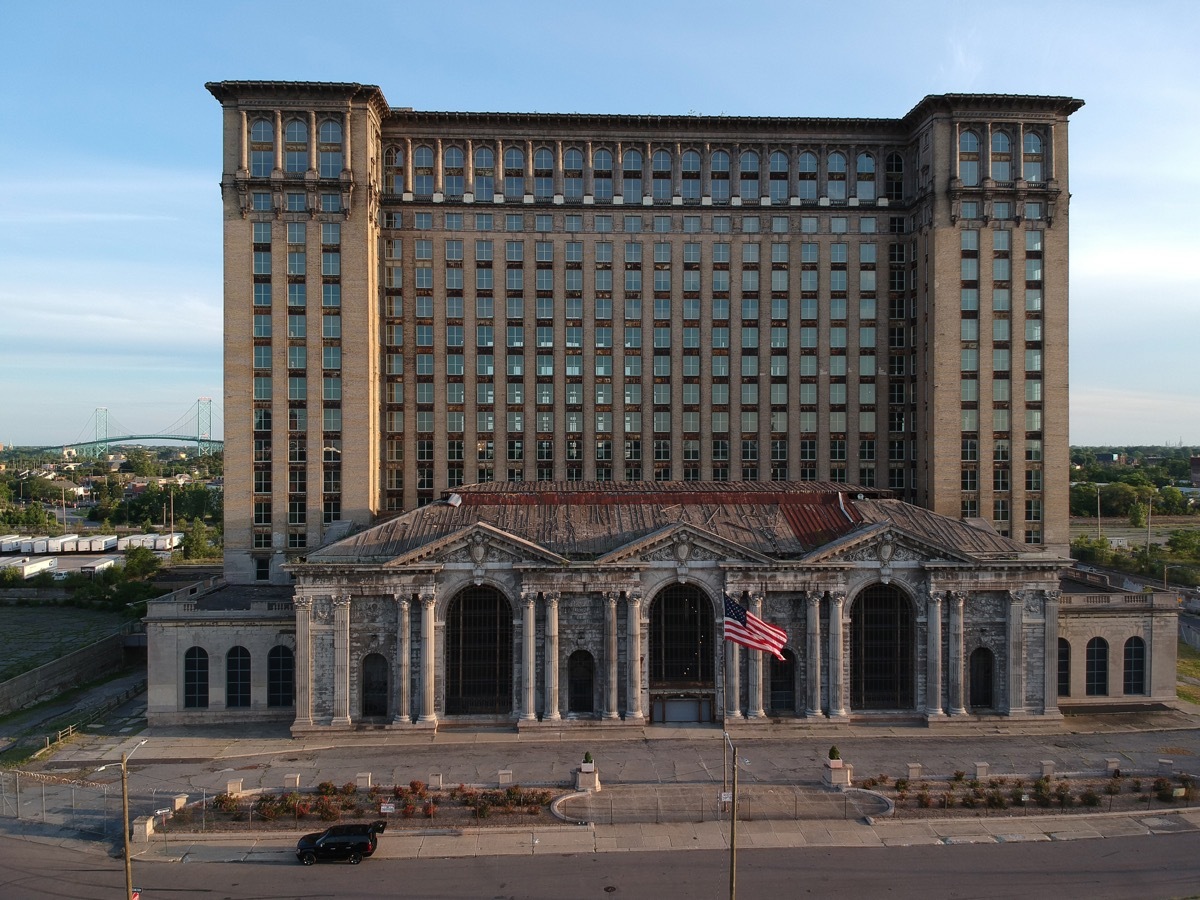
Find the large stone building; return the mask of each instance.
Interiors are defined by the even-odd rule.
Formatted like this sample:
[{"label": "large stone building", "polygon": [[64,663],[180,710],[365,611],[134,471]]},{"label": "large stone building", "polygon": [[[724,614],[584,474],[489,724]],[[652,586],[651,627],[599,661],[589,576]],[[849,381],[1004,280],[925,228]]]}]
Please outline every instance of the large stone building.
[{"label": "large stone building", "polygon": [[[1056,718],[1064,707],[1134,708],[1175,698],[1175,595],[1113,592],[1060,579],[1067,561],[998,535],[987,523],[946,517],[875,492],[829,483],[638,483],[478,484],[315,551],[289,565],[295,589],[244,585],[148,604],[150,724],[276,719],[291,723],[293,733],[370,727],[431,728],[441,723],[515,723],[520,729],[601,720],[619,726],[682,721],[758,724],[786,720],[806,727],[883,713],[935,724],[984,716]],[[783,661],[721,640],[726,594],[789,634]]]},{"label": "large stone building", "polygon": [[231,582],[288,582],[288,562],[385,515],[411,510],[465,483],[509,480],[581,482],[829,481],[882,489],[947,517],[986,520],[1022,546],[1062,554],[1067,546],[1068,118],[1082,103],[1066,97],[929,95],[899,119],[846,119],[421,112],[388,106],[379,87],[355,84],[229,81],[207,85],[223,106],[225,304],[226,574]]}]

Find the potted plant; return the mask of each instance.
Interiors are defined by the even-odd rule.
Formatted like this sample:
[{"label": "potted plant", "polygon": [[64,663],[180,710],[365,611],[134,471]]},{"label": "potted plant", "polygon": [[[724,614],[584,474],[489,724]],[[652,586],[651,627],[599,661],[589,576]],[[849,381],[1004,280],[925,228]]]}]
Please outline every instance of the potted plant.
[{"label": "potted plant", "polygon": [[839,751],[836,745],[829,747],[827,766],[830,768],[841,768],[843,765]]},{"label": "potted plant", "polygon": [[593,757],[589,750],[589,752],[585,752],[581,766],[579,771],[586,773],[591,773],[595,771],[595,766]]}]

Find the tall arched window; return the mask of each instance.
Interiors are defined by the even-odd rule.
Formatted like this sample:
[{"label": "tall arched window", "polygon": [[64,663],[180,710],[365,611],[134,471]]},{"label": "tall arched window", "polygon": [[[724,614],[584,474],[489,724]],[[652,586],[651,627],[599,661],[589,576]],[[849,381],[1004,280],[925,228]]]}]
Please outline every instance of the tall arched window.
[{"label": "tall arched window", "polygon": [[597,201],[610,201],[614,195],[613,180],[613,155],[608,149],[599,149],[594,152],[592,165],[593,169],[593,195]]},{"label": "tall arched window", "polygon": [[554,194],[554,158],[552,153],[547,147],[537,149],[534,153],[534,196],[538,199],[551,199]]},{"label": "tall arched window", "polygon": [[739,196],[745,199],[757,199],[761,196],[759,184],[760,176],[760,157],[755,151],[744,151],[739,158]]},{"label": "tall arched window", "polygon": [[1044,160],[1043,142],[1041,136],[1034,132],[1026,132],[1023,141],[1023,176],[1026,181],[1035,182],[1040,182],[1044,180],[1043,164]]},{"label": "tall arched window", "polygon": [[817,157],[812,151],[804,151],[799,157],[797,162],[798,178],[797,190],[799,199],[803,201],[815,201],[817,197]]},{"label": "tall arched window", "polygon": [[446,197],[461,198],[464,192],[464,169],[465,157],[462,149],[456,146],[452,146],[444,149],[443,154],[443,191]]},{"label": "tall arched window", "polygon": [[1059,697],[1069,697],[1071,693],[1071,646],[1069,640],[1059,637],[1058,642],[1057,671],[1057,692]]},{"label": "tall arched window", "polygon": [[523,152],[519,149],[511,147],[504,150],[504,191],[506,198],[514,198],[523,196],[525,192],[525,161]]},{"label": "tall arched window", "polygon": [[886,196],[889,201],[903,201],[904,191],[904,164],[903,157],[898,153],[892,153],[887,156],[885,177],[886,181]]},{"label": "tall arched window", "polygon": [[1104,639],[1097,637],[1090,640],[1086,647],[1085,692],[1087,696],[1108,696],[1108,644]]},{"label": "tall arched window", "polygon": [[403,151],[396,147],[388,147],[384,155],[384,192],[390,194],[401,194],[404,188],[403,171],[404,162]]},{"label": "tall arched window", "polygon": [[251,706],[251,657],[249,652],[245,647],[235,646],[228,651],[226,658],[226,708],[242,708]]},{"label": "tall arched window", "polygon": [[251,124],[250,143],[250,177],[270,177],[274,164],[274,131],[272,123],[266,119],[257,119]]},{"label": "tall arched window", "polygon": [[284,171],[288,173],[304,173],[308,167],[308,131],[307,126],[302,120],[294,119],[287,122],[285,126],[285,140]]},{"label": "tall arched window", "polygon": [[495,160],[493,151],[487,147],[480,147],[475,150],[474,157],[474,194],[477,201],[490,202],[494,199],[495,183]]},{"label": "tall arched window", "polygon": [[584,158],[582,152],[576,148],[568,148],[564,153],[563,161],[564,171],[564,184],[563,191],[565,199],[576,200],[581,200],[583,196],[583,176]]},{"label": "tall arched window", "polygon": [[876,185],[875,181],[876,171],[875,159],[870,153],[859,153],[856,162],[856,195],[859,200],[874,201],[876,197]]},{"label": "tall arched window", "polygon": [[710,188],[711,196],[714,202],[727,202],[730,197],[730,185],[729,181],[730,165],[730,157],[727,152],[719,150],[712,153],[710,164]]},{"label": "tall arched window", "polygon": [[774,151],[769,158],[769,181],[768,192],[772,205],[786,204],[789,196],[789,174],[790,162],[787,154],[781,151]]},{"label": "tall arched window", "polygon": [[1145,642],[1139,637],[1130,637],[1125,643],[1124,649],[1123,693],[1127,695],[1142,695],[1146,694],[1145,673]]},{"label": "tall arched window", "polygon": [[434,152],[429,146],[418,146],[414,151],[413,156],[414,176],[413,180],[414,194],[426,197],[432,196],[434,189]]},{"label": "tall arched window", "polygon": [[626,201],[640,202],[643,192],[643,156],[638,150],[628,150],[623,154],[622,167],[622,187],[623,195]]},{"label": "tall arched window", "polygon": [[990,167],[991,177],[997,182],[1007,182],[1012,180],[1012,155],[1011,138],[1006,132],[997,131],[992,134],[991,143],[991,154]]},{"label": "tall arched window", "polygon": [[964,186],[978,186],[980,182],[980,143],[978,135],[972,131],[968,130],[961,133],[959,143],[959,177]]},{"label": "tall arched window", "polygon": [[653,199],[657,201],[666,201],[671,199],[672,193],[672,156],[667,150],[659,150],[654,152],[652,159],[652,191]]},{"label": "tall arched window", "polygon": [[208,689],[209,675],[208,654],[202,647],[191,647],[184,654],[184,708],[207,708],[209,703],[209,693]]},{"label": "tall arched window", "polygon": [[692,149],[684,152],[681,158],[681,195],[684,200],[699,200],[701,193],[701,161],[700,154]]},{"label": "tall arched window", "polygon": [[267,703],[268,707],[289,707],[294,705],[295,664],[293,651],[287,646],[277,645],[268,652],[268,686]]},{"label": "tall arched window", "polygon": [[844,201],[847,196],[846,180],[848,167],[845,155],[836,151],[828,155],[828,177],[827,196],[834,201]]},{"label": "tall arched window", "polygon": [[328,119],[320,123],[318,131],[318,173],[320,178],[337,178],[341,176],[343,165],[343,131],[340,122]]}]

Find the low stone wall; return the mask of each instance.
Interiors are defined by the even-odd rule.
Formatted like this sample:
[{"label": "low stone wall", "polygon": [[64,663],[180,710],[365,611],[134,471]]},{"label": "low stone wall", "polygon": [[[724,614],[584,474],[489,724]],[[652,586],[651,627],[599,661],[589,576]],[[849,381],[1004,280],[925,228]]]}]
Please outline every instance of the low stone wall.
[{"label": "low stone wall", "polygon": [[14,711],[50,695],[56,694],[70,687],[96,679],[119,669],[124,659],[124,633],[116,633],[20,675],[0,684],[0,716]]}]

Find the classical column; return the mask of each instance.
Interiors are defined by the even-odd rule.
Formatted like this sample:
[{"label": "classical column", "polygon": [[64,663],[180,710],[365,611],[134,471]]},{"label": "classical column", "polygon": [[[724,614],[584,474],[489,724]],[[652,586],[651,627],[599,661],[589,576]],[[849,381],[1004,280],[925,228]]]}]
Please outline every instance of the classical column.
[{"label": "classical column", "polygon": [[282,172],[283,166],[285,139],[282,120],[282,114],[280,110],[276,110],[274,114],[274,133],[275,137],[274,152],[274,168],[275,172]]},{"label": "classical column", "polygon": [[295,679],[295,726],[312,726],[312,676],[311,616],[312,599],[308,597],[297,597],[294,601],[296,628]]},{"label": "classical column", "polygon": [[1010,591],[1006,624],[1006,644],[1008,680],[1007,689],[1007,705],[1009,714],[1023,714],[1025,710],[1025,667],[1026,663],[1024,648],[1024,593]]},{"label": "classical column", "polygon": [[829,627],[830,712],[830,718],[845,718],[847,714],[845,709],[844,686],[843,612],[846,596],[845,592],[833,592],[831,596]]},{"label": "classical column", "polygon": [[644,717],[641,705],[642,694],[641,687],[642,660],[641,643],[641,594],[635,591],[627,593],[627,686],[626,721],[643,721]]},{"label": "classical column", "polygon": [[403,192],[411,195],[413,191],[414,181],[413,144],[411,137],[405,137],[405,164],[403,172],[404,176],[404,181]]},{"label": "classical column", "polygon": [[[747,708],[747,718],[765,718],[765,712],[763,707],[764,653],[760,650],[750,650],[748,657],[748,666],[749,688]],[[751,605],[750,612],[762,619],[763,595],[755,594],[750,597]]]},{"label": "classical column", "polygon": [[536,645],[536,629],[535,620],[537,596],[535,592],[524,592],[522,596],[523,612],[522,626],[523,636],[523,657],[522,662],[523,696],[521,721],[536,721],[536,700],[535,691],[536,669],[535,661]]},{"label": "classical column", "polygon": [[239,149],[239,172],[244,175],[248,172],[249,145],[251,140],[249,119],[246,110],[240,111],[241,135],[242,138]]},{"label": "classical column", "polygon": [[419,723],[436,725],[438,720],[435,709],[435,614],[436,596],[432,591],[421,595],[422,612],[421,619],[421,674],[422,696]]},{"label": "classical column", "polygon": [[310,110],[308,116],[309,141],[308,145],[309,153],[308,169],[313,172],[316,172],[318,168],[318,128],[316,114],[315,110]]},{"label": "classical column", "polygon": [[805,716],[812,718],[822,715],[821,698],[821,655],[820,610],[821,593],[816,591],[806,592],[806,703]]},{"label": "classical column", "polygon": [[740,660],[739,645],[727,640],[723,641],[725,657],[724,674],[725,706],[724,718],[728,721],[742,718],[740,703]]},{"label": "classical column", "polygon": [[949,664],[949,715],[966,715],[964,703],[964,604],[966,593],[962,591],[954,591],[951,597],[949,624],[950,631],[948,660]]},{"label": "classical column", "polygon": [[605,707],[602,718],[607,719],[618,719],[618,673],[617,616],[616,611],[618,596],[617,592],[610,591],[605,593],[605,656],[607,676],[605,686]]},{"label": "classical column", "polygon": [[434,189],[435,194],[444,192],[444,171],[443,148],[441,138],[436,138],[434,150],[435,154]]},{"label": "classical column", "polygon": [[941,618],[942,614],[941,593],[927,589],[926,606],[927,640],[926,717],[935,718],[944,716],[941,694],[942,637]]},{"label": "classical column", "polygon": [[1044,690],[1043,714],[1057,717],[1061,715],[1058,708],[1058,677],[1059,604],[1060,590],[1044,591],[1043,608],[1044,623],[1043,627],[1044,641]]},{"label": "classical column", "polygon": [[395,670],[394,707],[396,711],[393,724],[411,724],[411,638],[410,601],[408,597],[398,593],[394,595],[397,605],[397,656]]},{"label": "classical column", "polygon": [[559,623],[558,619],[560,594],[556,591],[544,594],[546,606],[546,619],[544,649],[545,693],[545,706],[543,716],[543,720],[559,721],[561,717],[559,706]]},{"label": "classical column", "polygon": [[343,173],[349,172],[353,170],[352,144],[351,109],[347,108],[344,114],[343,131]]},{"label": "classical column", "polygon": [[351,724],[350,714],[349,681],[349,665],[350,595],[333,597],[334,619],[334,689],[332,726]]}]

